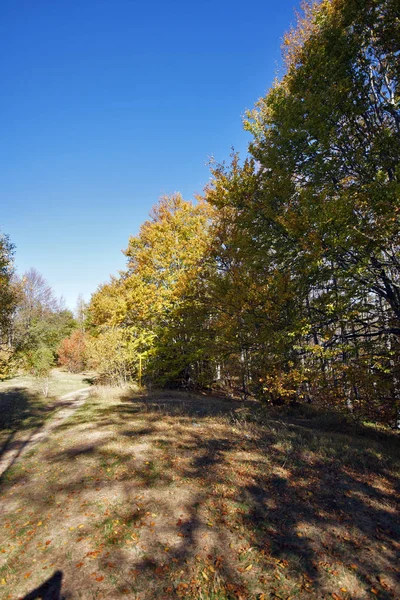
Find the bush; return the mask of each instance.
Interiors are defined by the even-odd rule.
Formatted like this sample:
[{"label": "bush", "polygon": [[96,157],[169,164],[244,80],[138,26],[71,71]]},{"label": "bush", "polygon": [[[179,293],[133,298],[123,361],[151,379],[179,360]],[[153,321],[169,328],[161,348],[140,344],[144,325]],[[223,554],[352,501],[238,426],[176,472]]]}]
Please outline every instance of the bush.
[{"label": "bush", "polygon": [[15,368],[15,362],[13,353],[7,350],[0,349],[0,381],[10,378],[14,374]]},{"label": "bush", "polygon": [[85,334],[81,331],[74,331],[70,336],[62,341],[58,350],[58,359],[59,365],[67,368],[70,372],[75,373],[82,372],[86,366],[86,348],[87,346]]}]

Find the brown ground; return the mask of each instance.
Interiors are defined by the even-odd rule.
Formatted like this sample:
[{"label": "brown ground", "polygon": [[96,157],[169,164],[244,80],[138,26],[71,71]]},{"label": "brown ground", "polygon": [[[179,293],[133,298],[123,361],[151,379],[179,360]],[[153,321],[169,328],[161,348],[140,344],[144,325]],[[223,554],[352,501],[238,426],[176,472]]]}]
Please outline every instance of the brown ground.
[{"label": "brown ground", "polygon": [[1,481],[0,576],[0,598],[119,599],[190,598],[213,600],[279,598],[387,599],[398,597],[400,532],[398,517],[398,436],[348,425],[335,419],[311,414],[268,414],[256,404],[176,393],[144,395],[105,389],[91,399],[42,443],[4,474]]}]

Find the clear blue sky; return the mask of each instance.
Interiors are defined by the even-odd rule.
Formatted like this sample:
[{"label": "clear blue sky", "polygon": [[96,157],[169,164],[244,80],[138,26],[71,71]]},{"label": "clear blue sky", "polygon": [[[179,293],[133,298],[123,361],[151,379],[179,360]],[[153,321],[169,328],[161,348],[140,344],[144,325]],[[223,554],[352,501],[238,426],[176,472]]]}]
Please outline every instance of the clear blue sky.
[{"label": "clear blue sky", "polygon": [[97,286],[126,265],[121,250],[127,246],[128,237],[136,232],[161,194],[180,191],[187,200],[201,192],[209,177],[207,161],[212,154],[219,162],[227,158],[232,146],[244,154],[249,140],[241,125],[243,113],[269,88],[280,64],[280,47],[283,34],[293,21],[297,0],[255,0],[247,3],[234,0],[163,1],[107,0],[2,0],[0,8],[0,76],[2,93],[0,99],[0,230],[8,234],[16,246],[16,267],[20,273],[34,265],[72,309],[80,292],[88,299]]}]

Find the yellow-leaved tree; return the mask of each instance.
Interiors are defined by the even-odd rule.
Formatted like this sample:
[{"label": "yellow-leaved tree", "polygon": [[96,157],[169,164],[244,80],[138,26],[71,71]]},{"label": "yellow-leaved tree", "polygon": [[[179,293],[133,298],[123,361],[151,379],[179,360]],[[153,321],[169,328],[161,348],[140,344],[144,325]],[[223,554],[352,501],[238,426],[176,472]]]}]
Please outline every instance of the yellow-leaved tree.
[{"label": "yellow-leaved tree", "polygon": [[161,381],[189,379],[191,370],[190,343],[195,334],[189,330],[193,325],[192,314],[196,307],[196,284],[200,272],[204,267],[204,259],[209,243],[209,228],[212,216],[212,208],[202,199],[195,203],[186,201],[178,194],[162,197],[153,208],[149,219],[141,227],[138,235],[130,237],[127,251],[127,270],[100,288],[92,298],[89,308],[90,319],[99,343],[103,337],[109,338],[111,329],[117,330],[126,342],[119,344],[117,353],[125,365],[122,371],[138,376],[141,365],[145,374]]}]

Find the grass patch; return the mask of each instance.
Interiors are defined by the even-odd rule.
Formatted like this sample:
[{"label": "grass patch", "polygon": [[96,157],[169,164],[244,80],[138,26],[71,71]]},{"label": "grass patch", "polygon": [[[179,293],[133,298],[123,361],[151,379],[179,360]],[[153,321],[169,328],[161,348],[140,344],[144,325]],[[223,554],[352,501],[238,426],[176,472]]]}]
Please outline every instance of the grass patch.
[{"label": "grass patch", "polygon": [[64,372],[55,368],[52,372],[49,389],[50,395],[44,398],[39,384],[33,377],[26,375],[15,377],[0,383],[0,458],[10,448],[22,439],[28,439],[30,435],[41,428],[47,420],[51,418],[59,407],[58,398],[66,394],[85,387],[86,375],[78,375]]},{"label": "grass patch", "polygon": [[154,599],[186,598],[210,600],[281,598],[395,598],[399,575],[395,557],[399,549],[398,498],[399,436],[358,426],[353,430],[338,427],[321,413],[268,411],[257,404],[170,392],[146,394],[127,389],[100,389],[33,454],[11,470],[2,487],[3,521],[0,531],[0,589],[5,599],[23,596],[57,572],[62,573],[62,592],[72,598],[117,598]]}]

